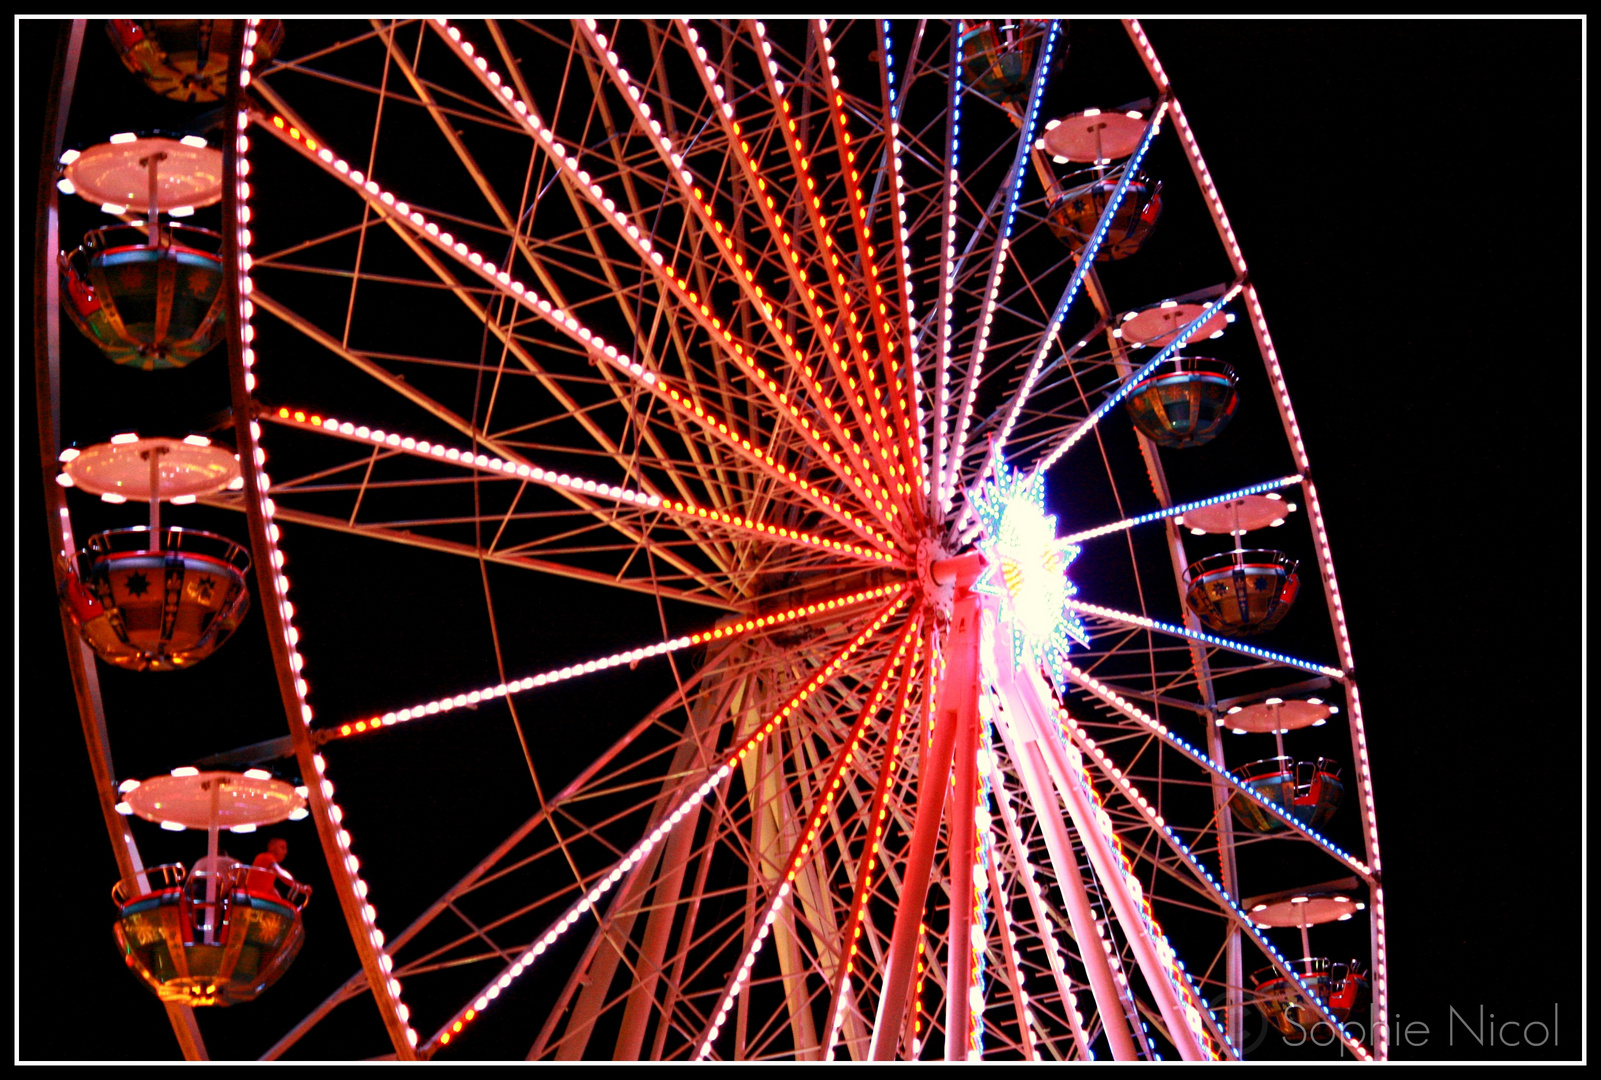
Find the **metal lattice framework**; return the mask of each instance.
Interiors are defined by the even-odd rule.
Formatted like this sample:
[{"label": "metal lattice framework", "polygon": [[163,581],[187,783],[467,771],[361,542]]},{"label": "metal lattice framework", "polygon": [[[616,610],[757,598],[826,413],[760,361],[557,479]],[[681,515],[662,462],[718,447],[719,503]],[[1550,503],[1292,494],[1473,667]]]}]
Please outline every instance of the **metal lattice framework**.
[{"label": "metal lattice framework", "polygon": [[[375,22],[289,27],[284,53],[241,80],[223,226],[238,268],[232,390],[248,484],[212,504],[246,511],[294,749],[362,969],[269,1050],[278,1057],[349,999],[372,996],[398,1057],[471,1055],[478,1026],[517,1025],[532,1059],[1237,1057],[1253,993],[1244,974],[1267,965],[1298,984],[1279,948],[1241,907],[1242,881],[1359,879],[1368,915],[1356,951],[1372,972],[1373,1014],[1341,1037],[1354,1055],[1385,1057],[1386,978],[1378,848],[1353,660],[1310,467],[1255,289],[1184,113],[1138,24],[1084,37],[1058,78],[1068,26],[1031,24],[1036,61],[1017,97],[1002,102],[972,83],[973,26],[935,22]],[[338,643],[300,642],[294,612],[333,600],[289,588],[280,551],[312,528],[410,546],[421,560],[475,560],[480,566],[568,579],[573,595],[639,594],[662,614],[618,651],[519,670],[494,656],[446,695],[326,716],[305,682],[337,668]],[[518,727],[547,685],[617,678],[674,656],[672,692],[554,784],[530,755],[530,814],[506,839],[461,837],[482,859],[405,927],[381,924],[357,853],[384,810],[334,795],[338,769],[416,719],[450,740],[453,711],[484,706]],[[1144,132],[1090,244],[1098,245],[1138,166],[1165,154],[1170,203],[1213,220],[1212,281],[1154,269],[1128,283],[1055,238],[1046,219],[1065,182],[1037,141],[1076,66],[1142,76]],[[1207,475],[1108,420],[1126,388],[1179,346],[1138,350],[1116,332],[1125,314],[1181,293],[1204,309],[1189,332],[1227,308],[1241,313],[1263,362],[1254,420],[1274,447],[1255,473]],[[1306,506],[1300,529],[1328,617],[1307,659],[1205,633],[1183,603],[1185,505],[1280,488]],[[1052,683],[1011,648],[1006,604],[951,582],[953,559],[978,534],[971,495],[1006,463],[1105,513],[1067,515],[1086,554],[1072,574],[1089,647],[1072,649]],[[1255,798],[1228,766],[1219,719],[1228,702],[1313,683],[1342,699],[1351,750],[1346,833],[1331,839],[1269,804],[1279,834],[1245,834],[1227,804]],[[1341,1025],[1302,983],[1291,990],[1310,1014]],[[492,605],[498,642],[516,631]]]}]

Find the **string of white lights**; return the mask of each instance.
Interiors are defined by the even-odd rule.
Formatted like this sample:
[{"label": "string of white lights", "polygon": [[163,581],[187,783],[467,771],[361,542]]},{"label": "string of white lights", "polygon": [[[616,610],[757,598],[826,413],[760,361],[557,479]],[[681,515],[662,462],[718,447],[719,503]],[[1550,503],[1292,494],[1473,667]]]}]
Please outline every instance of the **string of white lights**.
[{"label": "string of white lights", "polygon": [[722,641],[793,621],[836,612],[867,600],[901,593],[905,585],[895,584],[795,607],[766,616],[747,617],[728,626],[697,632],[580,663],[554,668],[542,673],[377,714],[327,730],[327,738],[345,738],[463,707],[473,707],[480,703],[624,665],[633,665],[641,660],[671,653],[712,641]]},{"label": "string of white lights", "polygon": [[965,388],[955,427],[955,445],[947,475],[948,487],[943,501],[948,509],[953,500],[979,385],[990,332],[999,300],[1000,282],[1005,268],[1017,205],[1027,170],[1039,114],[1059,31],[1058,21],[1050,20],[1040,47],[1027,102],[1024,107],[1019,140],[1010,172],[1011,179],[1002,212],[978,318],[978,331],[968,365]]},{"label": "string of white lights", "polygon": [[[349,917],[352,932],[364,935],[376,956],[379,971],[367,971],[376,1002],[395,1032],[397,1053],[408,1054],[417,1044],[418,1034],[409,1024],[410,1010],[401,997],[402,985],[393,973],[393,959],[384,948],[385,938],[377,923],[377,912],[369,897],[369,885],[360,874],[360,861],[351,849],[352,841],[341,806],[333,800],[335,787],[326,774],[326,763],[321,754],[312,754],[314,777],[306,787],[309,809],[317,816],[319,832],[332,835],[341,859],[329,861],[339,892],[352,899],[355,916]],[[244,445],[240,447],[241,458],[252,475],[272,572],[273,595],[262,602],[273,604],[283,637],[282,646],[293,676],[289,682],[295,705],[288,721],[309,732],[314,713],[307,699],[309,688],[304,676],[304,658],[299,648],[300,635],[293,622],[294,607],[289,598],[289,581],[283,570],[286,559],[279,545],[280,530],[273,520],[275,508],[266,467],[267,456],[260,444],[262,428],[255,419],[244,425]],[[237,226],[239,293],[241,300],[239,323],[243,340],[243,386],[248,395],[256,390],[253,315],[250,245],[252,241],[248,158],[250,113],[242,108],[236,116],[234,133],[238,161]],[[260,20],[250,18],[244,35],[240,89],[248,88]],[[407,1045],[398,1044],[401,1030]]]},{"label": "string of white lights", "polygon": [[1299,668],[1343,680],[1345,674],[1341,669],[1298,659],[1281,653],[1259,648],[1199,631],[1192,630],[1140,616],[1068,598],[1063,604],[1066,609],[1075,612],[1098,616],[1127,624],[1213,645],[1234,652]]},{"label": "string of white lights", "polygon": [[1226,784],[1237,797],[1247,798],[1267,812],[1269,816],[1310,840],[1370,883],[1374,880],[1373,870],[1365,862],[1351,855],[1287,812],[1284,807],[1262,795],[1212,759],[1204,750],[1192,745],[1107,686],[1070,662],[1061,661],[1058,668],[1064,675],[1099,699],[1141,725],[1194,764],[1206,770],[1212,778]]},{"label": "string of white lights", "polygon": [[784,864],[784,879],[769,901],[760,926],[746,950],[741,965],[722,994],[718,1008],[700,1042],[697,1060],[708,1060],[712,1047],[729,1013],[748,981],[758,955],[792,892],[792,884],[815,844],[820,849],[823,845],[819,836],[843,781],[845,770],[852,765],[855,751],[871,720],[878,715],[892,677],[919,629],[919,621],[913,618],[902,636],[897,651],[882,672],[872,696],[836,753],[834,762],[821,786],[822,796]]},{"label": "string of white lights", "polygon": [[[681,820],[739,767],[747,755],[769,737],[805,701],[834,678],[851,657],[893,616],[909,597],[898,587],[895,595],[872,622],[825,665],[763,725],[669,813],[604,876],[599,878],[543,933],[477,995],[445,1021],[423,1048],[425,1052],[449,1044],[564,934],[614,888]],[[788,881],[780,889],[787,895]]]},{"label": "string of white lights", "polygon": [[[492,289],[516,303],[567,338],[597,362],[624,373],[687,423],[701,428],[713,442],[723,444],[733,456],[794,489],[811,505],[877,544],[894,551],[894,541],[844,507],[838,501],[762,448],[760,432],[742,433],[739,424],[721,416],[687,387],[682,392],[668,379],[641,364],[596,333],[574,316],[491,262],[432,220],[351,166],[320,141],[277,115],[263,121],[267,129],[360,197],[380,216],[391,219],[471,272]],[[578,172],[577,158],[569,158],[566,167]],[[538,129],[549,137],[548,127]]]},{"label": "string of white lights", "polygon": [[1183,515],[1194,510],[1297,484],[1305,478],[1297,474],[1253,485],[1209,498],[1187,502],[1076,533],[1064,538],[1064,542],[1077,543],[1119,531],[1124,531],[1141,524]]},{"label": "string of white lights", "polygon": [[280,407],[276,412],[264,414],[267,419],[288,425],[305,427],[353,441],[420,458],[428,458],[557,489],[563,489],[659,511],[664,514],[760,535],[772,540],[803,547],[823,548],[849,557],[877,563],[892,563],[896,561],[886,552],[783,526],[777,526],[723,511],[586,478],[571,473],[503,459],[359,425],[299,409]]},{"label": "string of white lights", "polygon": [[1308,985],[1250,919],[1227,895],[1222,886],[1178,838],[1124,774],[1065,711],[1058,710],[1057,737],[1067,740],[1086,757],[1095,761],[1098,768],[1188,867],[1215,902],[1233,915],[1237,926],[1269,956],[1277,970],[1295,983],[1318,1016],[1336,1032],[1349,1050],[1361,1060],[1371,1060],[1371,1055],[1327,1009]]}]

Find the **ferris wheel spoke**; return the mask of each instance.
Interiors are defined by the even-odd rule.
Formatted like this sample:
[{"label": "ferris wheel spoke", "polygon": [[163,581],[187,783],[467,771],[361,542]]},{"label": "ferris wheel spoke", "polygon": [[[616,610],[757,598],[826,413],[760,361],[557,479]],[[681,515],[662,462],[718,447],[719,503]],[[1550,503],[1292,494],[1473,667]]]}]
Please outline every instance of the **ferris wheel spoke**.
[{"label": "ferris wheel spoke", "polygon": [[765,917],[753,940],[745,950],[742,965],[732,976],[720,999],[717,1016],[700,1040],[699,1059],[706,1059],[735,1000],[741,992],[754,966],[757,951],[765,941],[792,891],[797,892],[797,904],[817,912],[826,889],[818,887],[811,906],[805,904],[806,896],[793,885],[803,866],[808,863],[808,855],[815,847],[820,858],[827,844],[827,836],[822,827],[834,803],[852,757],[870,722],[878,716],[895,669],[907,660],[906,651],[916,636],[920,620],[914,617],[901,635],[899,648],[886,662],[877,679],[872,698],[860,713],[848,736],[841,741],[825,780],[815,789],[821,794],[818,803],[806,819],[805,835],[800,837],[781,866],[785,877],[765,907]]},{"label": "ferris wheel spoke", "polygon": [[[797,380],[800,393],[810,396],[817,406],[816,413],[843,451],[851,467],[844,474],[869,506],[878,501],[887,504],[891,493],[865,459],[866,449],[857,445],[813,368],[826,362],[827,343],[835,332],[803,269],[799,253],[792,248],[778,206],[771,194],[764,195],[766,209],[753,208],[770,237],[777,237],[781,243],[777,260],[779,272],[788,279],[792,294],[798,303],[798,321],[808,326],[812,334],[812,350],[824,355],[808,361],[802,351],[792,346],[788,359],[791,372],[805,372],[806,378]],[[753,151],[744,135],[746,129],[736,119],[732,101],[713,109],[713,122],[720,125],[747,190],[759,192],[779,191],[776,181],[770,183],[757,168],[757,157],[764,149],[760,141]],[[708,100],[722,101],[729,96],[718,81],[720,73],[706,57],[694,66]],[[776,340],[789,340],[790,334],[775,321],[770,309],[772,297],[756,296],[756,307],[764,311]],[[681,23],[687,42],[698,58],[707,51],[697,30],[686,19]],[[775,119],[787,115],[782,98],[778,107],[765,106]],[[854,399],[845,382],[835,387],[848,401]],[[830,447],[823,446],[826,461],[834,456]],[[743,95],[738,99],[747,103],[754,95]],[[752,118],[746,113],[744,123],[748,127]],[[863,485],[874,484],[871,491]]]},{"label": "ferris wheel spoke", "polygon": [[[731,602],[732,596],[708,576],[706,567],[695,565],[670,547],[671,540],[655,534],[640,514],[620,512],[626,507],[651,508],[657,516],[678,517],[685,523],[710,517],[704,512],[696,516],[689,505],[588,479],[557,470],[530,466],[521,448],[486,436],[477,440],[483,448],[508,453],[508,460],[458,449],[338,421],[315,412],[285,407],[263,414],[264,419],[289,427],[383,448],[387,469],[393,469],[393,458],[426,459],[472,470],[464,480],[475,483],[478,474],[532,484],[555,492],[578,509],[580,521],[588,522],[591,529],[604,527],[620,534],[632,545],[652,547],[665,562],[710,593]],[[326,468],[274,485],[273,494],[279,499],[295,493],[326,495],[335,489],[326,484],[313,488],[310,481],[332,473]],[[515,499],[501,517],[501,528],[489,550],[506,555],[529,554],[527,546],[499,543],[507,523],[514,517]],[[364,463],[367,470],[346,521],[355,527],[364,492],[384,485],[371,477],[376,457]],[[411,473],[400,479],[388,481],[389,486],[450,483],[447,478],[426,479]],[[762,528],[744,519],[723,523],[727,528],[753,534]],[[706,539],[702,529],[686,530],[687,542],[705,551]],[[423,522],[413,521],[385,523],[369,518],[362,523],[366,528],[403,525],[409,530]],[[788,543],[792,529],[779,533],[776,526],[768,537]],[[824,540],[803,534],[807,539],[795,543],[823,547]],[[560,537],[545,536],[545,553],[551,553],[551,541]],[[450,519],[435,518],[435,525],[450,525]]]},{"label": "ferris wheel spoke", "polygon": [[1077,543],[1116,532],[1128,530],[1137,525],[1174,517],[1180,517],[1191,511],[1220,503],[1231,502],[1251,495],[1274,491],[1299,484],[1304,480],[1304,476],[1297,474],[1251,485],[1225,493],[1164,508],[1072,534],[1065,538],[1066,542]]},{"label": "ferris wheel spoke", "polygon": [[[708,533],[732,533],[741,538],[760,537],[766,544],[840,556],[870,564],[887,564],[889,556],[875,549],[721,511],[601,482],[564,471],[531,464],[527,456],[498,441],[480,437],[477,441],[486,449],[511,455],[505,459],[356,425],[302,409],[283,408],[262,414],[264,419],[286,426],[311,430],[348,441],[383,448],[387,454],[445,463],[500,479],[513,479],[557,491],[591,513],[599,515],[598,500],[647,510],[684,528],[690,541],[699,544]],[[633,542],[647,543],[647,532],[623,525],[615,513],[601,519]],[[274,495],[305,484],[305,478],[277,483]],[[699,570],[665,553],[668,563],[693,574]]]},{"label": "ferris wheel spoke", "polygon": [[896,584],[792,608],[774,614],[747,618],[728,626],[697,632],[576,664],[567,665],[531,676],[378,714],[328,729],[326,739],[347,738],[423,717],[519,693],[627,664],[715,641],[729,640],[791,623],[802,626],[808,623],[837,616],[839,611],[888,595],[900,598],[903,587]]},{"label": "ferris wheel spoke", "polygon": [[[1122,795],[1144,818],[1154,834],[1167,844],[1191,872],[1191,879],[1209,892],[1217,909],[1229,914],[1242,933],[1251,938],[1282,976],[1287,979],[1306,1006],[1334,1031],[1346,1047],[1360,1060],[1370,1060],[1372,1055],[1364,1045],[1347,1031],[1344,1026],[1310,990],[1303,979],[1290,968],[1287,961],[1267,940],[1234,901],[1227,896],[1221,886],[1165,824],[1157,820],[1156,812],[1122,772],[1112,766],[1103,748],[1092,745],[1073,719],[1062,709],[1060,716],[1063,722],[1058,732],[1080,751],[1082,761],[1093,763],[1108,784]],[[1215,1018],[1211,1027],[1216,1030]]]},{"label": "ferris wheel spoke", "polygon": [[738,425],[719,418],[695,393],[683,394],[666,379],[646,369],[580,323],[577,317],[544,299],[453,237],[420,213],[335,157],[325,143],[315,152],[306,147],[307,135],[279,120],[269,126],[287,142],[408,234],[419,253],[431,244],[505,298],[518,305],[580,349],[603,370],[616,368],[687,424],[699,429],[710,441],[796,493],[811,506],[882,547],[893,550],[894,542],[856,517],[806,479],[760,448],[760,433],[742,436]]},{"label": "ferris wheel spoke", "polygon": [[[960,399],[955,427],[953,462],[961,461],[976,399],[992,321],[1006,264],[1014,217],[1027,169],[1039,109],[1059,28],[1053,19],[1047,28],[1020,121],[1020,129],[1013,161],[1004,181],[1005,205],[996,222],[996,238],[982,290],[977,332],[966,367],[966,382]],[[953,493],[958,479],[952,473],[951,488]]]},{"label": "ferris wheel spoke", "polygon": [[1218,313],[1222,308],[1245,288],[1244,281],[1238,281],[1221,296],[1211,303],[1150,360],[1123,382],[1121,387],[1102,401],[1100,405],[1034,466],[1034,473],[1045,472],[1090,431],[1113,408],[1117,405],[1138,382],[1177,352],[1192,334]]},{"label": "ferris wheel spoke", "polygon": [[[746,234],[739,226],[737,212],[733,228],[725,229],[705,191],[693,183],[691,167],[701,156],[680,154],[674,149],[679,137],[664,83],[666,71],[658,65],[654,73],[659,88],[657,98],[667,128],[651,141],[682,201],[698,221],[704,235],[722,237],[724,242],[711,244],[728,277],[742,292],[745,309],[761,322],[773,342],[789,338],[776,313],[772,297],[764,295],[751,265],[759,259],[745,244]],[[746,192],[766,190],[767,181],[760,176],[733,117],[732,102],[713,106],[710,122],[720,127]],[[620,93],[626,93],[639,128],[653,125],[647,104],[630,87],[630,76],[607,48],[607,38],[585,21],[581,32]],[[876,474],[865,469],[858,451],[825,402],[819,414],[852,459],[856,470],[839,474],[858,488],[866,506],[873,506],[887,526],[891,522],[882,513],[889,493],[880,486],[875,493],[862,488],[863,476],[876,483]],[[753,373],[755,383],[779,418],[802,417],[771,377],[743,355],[736,355]],[[708,59],[692,64],[709,104],[723,101],[727,95]],[[798,429],[821,461],[828,462],[834,455],[811,424],[802,422]],[[748,212],[768,225],[769,236],[782,233],[782,224],[770,206],[763,214],[750,198]],[[806,367],[800,352],[791,344],[783,356],[792,371]],[[764,265],[776,261],[799,281],[796,263],[781,258],[760,260]],[[698,56],[706,50],[695,42],[699,34],[685,23],[685,35]],[[702,178],[715,194],[719,178]],[[813,389],[801,382],[797,384],[804,394]],[[700,310],[691,300],[691,310]]]},{"label": "ferris wheel spoke", "polygon": [[1345,679],[1345,674],[1341,669],[1295,658],[1279,653],[1198,631],[1191,630],[1145,617],[1075,600],[1068,599],[1064,605],[1068,610],[1082,614],[1096,616],[1116,622],[1194,641],[1200,641],[1218,648],[1278,664],[1295,667],[1337,679]]},{"label": "ferris wheel spoke", "polygon": [[1272,800],[1262,796],[1231,773],[1215,764],[1203,749],[1192,746],[1099,681],[1068,662],[1062,669],[1072,681],[1154,736],[1207,774],[1208,779],[1227,786],[1234,798],[1247,800],[1263,809],[1273,820],[1314,844],[1372,885],[1375,874],[1370,866],[1336,846]]},{"label": "ferris wheel spoke", "polygon": [[[944,153],[937,159],[944,164],[939,181],[941,188],[939,207],[942,224],[940,233],[935,317],[933,331],[937,338],[931,350],[937,370],[935,382],[935,426],[936,430],[934,484],[936,489],[930,503],[948,510],[947,472],[952,468],[949,425],[950,393],[949,378],[953,342],[952,338],[953,292],[956,270],[957,170],[960,124],[960,81],[948,76],[946,83],[946,130]],[[958,25],[951,27],[949,45],[949,72],[960,71],[960,29]]]},{"label": "ferris wheel spoke", "polygon": [[[901,430],[905,432],[908,455],[916,466],[906,495],[908,504],[923,511],[930,483],[926,425],[922,408],[912,286],[911,233],[907,222],[905,184],[902,169],[903,144],[899,120],[901,94],[894,86],[893,44],[888,20],[874,20],[878,56],[880,111],[878,120],[885,144],[881,152],[883,170],[875,170],[873,200],[866,217],[871,224],[879,207],[885,206],[894,241],[889,245],[895,274],[895,296],[898,302],[888,314],[894,325],[882,354],[884,376]],[[925,24],[919,23],[906,65],[908,73],[917,69],[917,54]],[[896,361],[891,345],[898,345],[902,357]],[[904,79],[901,91],[905,90],[911,79]],[[879,187],[888,188],[881,200]]]},{"label": "ferris wheel spoke", "polygon": [[516,226],[522,212],[515,216],[510,212],[454,126],[454,118],[447,116],[400,47],[395,35],[396,25],[384,26],[381,20],[373,19],[372,24],[385,44],[389,62],[399,70],[413,89],[419,103],[428,113],[493,212],[496,219],[524,257],[534,266],[538,263],[524,233]]},{"label": "ferris wheel spoke", "polygon": [[[792,84],[800,89],[799,105],[794,114],[778,74],[779,63],[771,58],[775,49],[759,21],[752,20],[746,25],[761,57],[762,85],[774,115],[784,117],[779,135],[795,188],[790,205],[798,208],[809,228],[813,244],[813,258],[821,265],[825,288],[817,290],[800,264],[800,254],[792,254],[797,292],[808,297],[812,323],[823,331],[817,349],[833,374],[835,386],[860,431],[868,434],[877,445],[870,453],[864,445],[861,455],[874,461],[863,466],[871,477],[881,468],[895,471],[894,453],[900,445],[889,440],[866,395],[875,388],[863,343],[863,332],[856,328],[856,310],[866,308],[852,293],[835,251],[837,227],[830,231],[828,218],[823,212],[823,196],[829,188],[814,192],[816,181],[811,168],[819,154],[828,152],[821,139],[830,126],[819,125],[810,147],[802,138],[796,117],[807,120],[811,128],[816,106],[808,107],[808,96],[821,96],[832,114],[834,93],[824,78],[820,86],[805,67]],[[813,293],[824,292],[832,299],[837,316],[829,320]],[[834,149],[843,153],[843,145],[835,139]],[[836,336],[846,339],[843,350]],[[808,195],[799,191],[804,182]]]},{"label": "ferris wheel spoke", "polygon": [[884,590],[893,595],[868,626],[852,639],[793,696],[787,705],[747,739],[732,757],[708,775],[694,791],[677,803],[676,809],[602,876],[551,925],[508,970],[487,984],[480,994],[451,1017],[422,1048],[425,1055],[438,1046],[445,1045],[481,1012],[529,966],[614,888],[630,870],[679,825],[684,816],[723,783],[749,755],[788,718],[789,713],[827,686],[858,650],[881,629],[908,599],[901,587],[897,586]]},{"label": "ferris wheel spoke", "polygon": [[[730,363],[750,368],[756,386],[767,396],[779,423],[795,427],[815,443],[818,438],[808,425],[797,424],[802,415],[781,399],[777,386],[756,363],[754,350],[736,346],[731,333],[713,318],[705,303],[692,296],[689,279],[679,276],[635,224],[605,196],[599,183],[577,169],[577,160],[558,144],[536,112],[517,99],[497,95],[514,119],[521,119],[536,143],[551,159],[572,194],[577,193],[607,220],[615,235],[634,246],[640,265],[652,268],[665,295],[673,296]],[[760,310],[774,337],[780,336],[782,329],[773,319],[771,307],[754,287],[754,275],[742,266],[730,242],[713,246],[727,261],[730,279],[742,285],[752,310]],[[634,121],[641,129],[652,122],[648,108],[639,98],[638,87],[629,87],[627,73],[610,59],[595,36],[597,31],[584,27],[594,55],[591,59],[605,67],[620,90],[632,91]],[[681,190],[706,235],[723,232],[721,222],[712,218],[709,205]],[[677,156],[667,135],[658,135],[655,145],[675,184],[686,170],[670,161]],[[434,28],[451,40],[464,58],[470,55],[470,46],[460,39],[459,31],[436,20]],[[480,56],[473,62],[488,86],[502,85],[497,73],[487,72]],[[586,226],[598,255],[602,254],[591,230]],[[606,108],[603,94],[596,97],[598,107]],[[581,199],[574,198],[574,208],[581,211]],[[612,153],[622,152],[613,140]]]}]

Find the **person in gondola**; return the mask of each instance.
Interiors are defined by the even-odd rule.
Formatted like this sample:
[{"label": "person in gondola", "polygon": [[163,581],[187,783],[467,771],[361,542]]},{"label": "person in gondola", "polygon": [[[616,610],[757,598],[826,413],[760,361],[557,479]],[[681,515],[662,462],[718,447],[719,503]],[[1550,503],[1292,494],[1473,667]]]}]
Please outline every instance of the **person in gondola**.
[{"label": "person in gondola", "polygon": [[[273,838],[268,844],[266,850],[256,856],[247,875],[245,888],[248,893],[279,899],[275,886],[278,879],[297,884],[295,879],[281,864],[286,857],[288,848],[287,841],[282,838]],[[311,890],[309,885],[300,885],[308,894]]]}]

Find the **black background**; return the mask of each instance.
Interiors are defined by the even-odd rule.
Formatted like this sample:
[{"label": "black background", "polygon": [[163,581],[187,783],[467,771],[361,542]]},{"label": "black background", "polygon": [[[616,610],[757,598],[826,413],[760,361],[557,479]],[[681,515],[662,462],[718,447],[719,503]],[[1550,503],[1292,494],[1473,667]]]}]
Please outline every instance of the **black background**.
[{"label": "black background", "polygon": [[[1260,290],[1312,460],[1348,612],[1373,761],[1389,918],[1391,1023],[1425,1023],[1430,1034],[1391,1039],[1394,1058],[1576,1058],[1581,1054],[1582,664],[1581,442],[1583,427],[1580,26],[1571,21],[1153,22],[1146,27],[1191,121]],[[17,721],[18,1059],[170,1059],[177,1050],[158,1005],[120,969],[110,939],[106,891],[116,874],[100,826],[63,659],[46,558],[26,327],[30,248],[25,230],[18,245],[20,336],[18,410],[19,715]],[[33,218],[33,183],[52,26],[21,25],[17,220]],[[1560,1022],[1558,1046],[1480,1046],[1450,1012],[1469,1021]],[[202,1023],[214,1056],[261,1052],[249,1009],[268,1009],[268,998]],[[316,950],[343,931],[329,916],[296,966],[313,969]],[[93,24],[84,64],[115,64]],[[295,869],[321,880],[308,830]],[[266,648],[255,619],[233,648]],[[215,700],[211,722],[228,718],[240,703]],[[333,966],[354,970],[348,943]],[[275,993],[289,996],[294,970]],[[469,838],[474,853],[493,838]]]}]

